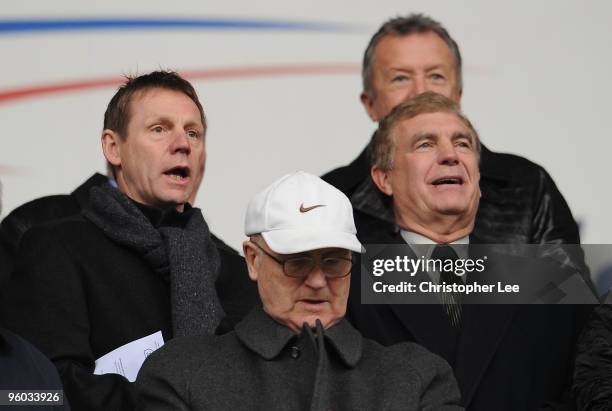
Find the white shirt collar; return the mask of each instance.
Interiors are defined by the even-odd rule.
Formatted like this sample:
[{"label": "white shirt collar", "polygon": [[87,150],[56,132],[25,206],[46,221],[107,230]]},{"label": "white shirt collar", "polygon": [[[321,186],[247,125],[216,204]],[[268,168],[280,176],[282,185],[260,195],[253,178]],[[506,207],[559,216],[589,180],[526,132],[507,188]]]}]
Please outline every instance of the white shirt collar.
[{"label": "white shirt collar", "polygon": [[[414,247],[411,245],[434,245],[438,243],[425,236],[408,230],[400,229],[400,233],[405,242],[410,245],[416,255],[423,254],[424,251],[422,247]],[[459,258],[468,258],[467,247],[453,247]],[[454,245],[469,245],[469,236],[465,236],[448,244],[452,247]],[[428,248],[425,253],[427,258],[431,255],[434,247],[427,247]]]}]

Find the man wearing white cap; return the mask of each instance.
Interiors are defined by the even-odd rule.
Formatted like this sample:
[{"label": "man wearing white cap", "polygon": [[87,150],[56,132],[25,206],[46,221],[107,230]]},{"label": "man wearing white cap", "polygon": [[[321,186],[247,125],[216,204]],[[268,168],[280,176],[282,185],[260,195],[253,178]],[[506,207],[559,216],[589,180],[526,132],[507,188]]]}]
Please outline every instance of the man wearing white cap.
[{"label": "man wearing white cap", "polygon": [[137,382],[140,393],[140,408],[146,410],[277,409],[289,410],[302,409],[320,410],[351,409],[456,410],[459,399],[458,389],[447,364],[418,345],[406,342],[387,348],[364,338],[344,319],[352,265],[352,252],[361,252],[361,245],[357,239],[350,202],[344,194],[311,174],[299,172],[281,178],[253,198],[247,208],[245,232],[249,238],[243,245],[250,278],[257,283],[263,307],[254,309],[231,333],[218,337],[206,336],[175,339],[148,358],[139,375]]}]

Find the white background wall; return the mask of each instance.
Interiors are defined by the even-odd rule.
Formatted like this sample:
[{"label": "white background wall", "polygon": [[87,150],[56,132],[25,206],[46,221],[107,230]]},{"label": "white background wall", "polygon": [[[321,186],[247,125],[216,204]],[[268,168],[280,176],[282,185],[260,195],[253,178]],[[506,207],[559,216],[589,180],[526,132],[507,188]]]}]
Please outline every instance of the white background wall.
[{"label": "white background wall", "polygon": [[[284,31],[184,29],[110,30],[8,33],[0,31],[0,96],[9,90],[55,83],[115,77],[123,73],[141,73],[162,67],[179,71],[310,64],[341,64],[350,66],[337,74],[194,79],[209,119],[208,160],[204,183],[197,200],[213,230],[235,248],[241,245],[244,207],[251,196],[280,175],[300,168],[318,174],[351,161],[366,144],[374,127],[359,104],[360,80],[358,68],[367,40],[384,20],[400,13],[423,12],[443,22],[460,45],[465,63],[464,109],[490,149],[520,154],[544,166],[552,175],[580,223],[584,243],[609,243],[612,230],[608,158],[612,150],[610,139],[610,96],[612,92],[612,30],[609,25],[612,3],[604,1],[517,1],[513,2],[391,1],[382,2],[328,1],[289,2],[285,1],[168,1],[90,2],[59,0],[51,2],[26,1],[2,3],[0,19],[66,18],[229,18],[298,21],[352,26],[351,30]],[[40,196],[71,191],[94,171],[105,172],[99,141],[103,112],[116,87],[106,87],[0,101],[0,179],[3,185],[3,215],[24,202]]]}]

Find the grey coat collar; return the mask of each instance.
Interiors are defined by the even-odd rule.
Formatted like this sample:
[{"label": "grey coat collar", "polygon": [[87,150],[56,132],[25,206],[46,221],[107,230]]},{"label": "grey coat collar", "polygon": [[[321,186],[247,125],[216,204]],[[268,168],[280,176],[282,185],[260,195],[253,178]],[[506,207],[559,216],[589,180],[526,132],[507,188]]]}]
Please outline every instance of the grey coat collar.
[{"label": "grey coat collar", "polygon": [[[264,312],[259,305],[251,311],[235,328],[236,335],[243,344],[266,360],[271,360],[278,356],[281,352],[296,335],[287,327],[275,321]],[[359,361],[362,353],[362,336],[343,318],[338,323],[324,331],[324,338],[347,366],[354,368]]]}]

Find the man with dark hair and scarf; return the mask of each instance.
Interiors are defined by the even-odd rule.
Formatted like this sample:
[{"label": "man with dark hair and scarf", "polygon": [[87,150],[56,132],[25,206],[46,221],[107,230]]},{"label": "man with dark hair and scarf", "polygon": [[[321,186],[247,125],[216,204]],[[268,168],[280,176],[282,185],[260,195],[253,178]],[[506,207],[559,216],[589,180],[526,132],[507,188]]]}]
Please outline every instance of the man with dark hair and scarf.
[{"label": "man with dark hair and scarf", "polygon": [[105,114],[102,147],[107,161],[112,166],[117,185],[105,184],[90,189],[89,203],[80,215],[34,227],[26,232],[20,244],[13,276],[4,289],[0,304],[3,323],[32,342],[56,364],[65,387],[66,394],[74,410],[133,410],[134,390],[125,375],[103,374],[96,367],[96,360],[118,348],[160,331],[164,341],[179,336],[220,333],[230,329],[235,318],[236,304],[227,301],[228,294],[237,301],[253,301],[256,291],[236,272],[228,272],[200,210],[189,205],[203,177],[206,156],[205,145],[206,121],[202,107],[191,84],[173,72],[157,71],[128,80],[113,97]]}]

